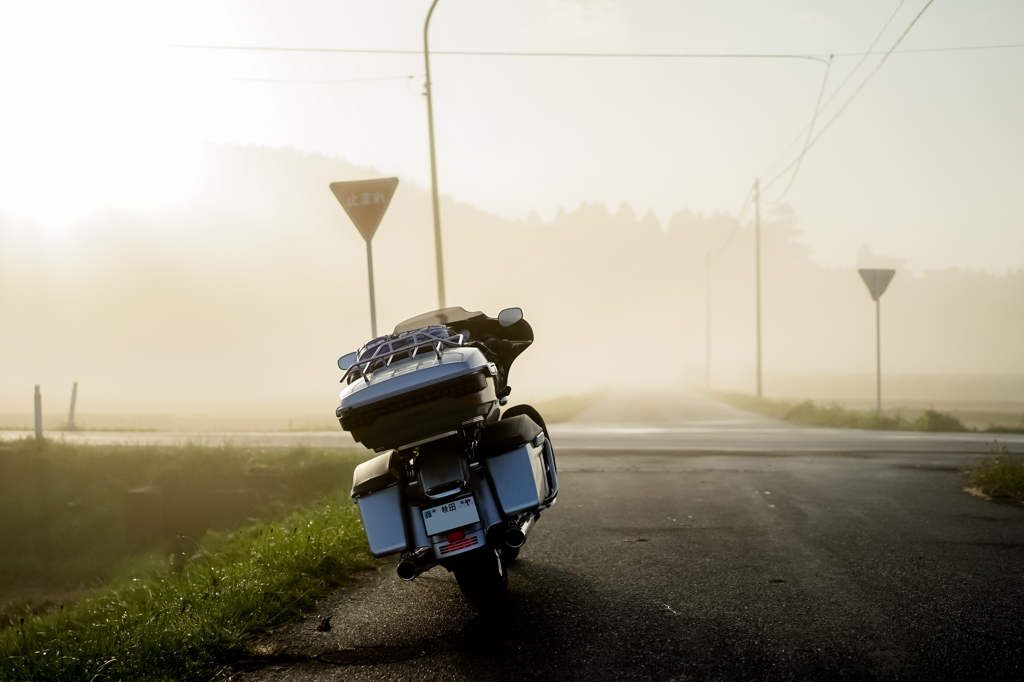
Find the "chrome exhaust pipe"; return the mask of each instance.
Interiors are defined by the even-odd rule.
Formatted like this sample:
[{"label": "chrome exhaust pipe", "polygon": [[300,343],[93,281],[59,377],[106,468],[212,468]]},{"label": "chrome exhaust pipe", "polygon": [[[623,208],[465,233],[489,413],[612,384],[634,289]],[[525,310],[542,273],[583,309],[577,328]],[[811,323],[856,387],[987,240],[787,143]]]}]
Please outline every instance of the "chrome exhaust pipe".
[{"label": "chrome exhaust pipe", "polygon": [[423,547],[418,549],[414,552],[403,557],[397,568],[397,573],[400,579],[404,581],[412,581],[422,573],[434,567],[436,563],[428,558],[430,547]]},{"label": "chrome exhaust pipe", "polygon": [[505,544],[509,547],[515,549],[521,548],[525,544],[528,534],[537,517],[531,514],[526,520],[521,523],[512,526],[507,529],[505,535]]}]

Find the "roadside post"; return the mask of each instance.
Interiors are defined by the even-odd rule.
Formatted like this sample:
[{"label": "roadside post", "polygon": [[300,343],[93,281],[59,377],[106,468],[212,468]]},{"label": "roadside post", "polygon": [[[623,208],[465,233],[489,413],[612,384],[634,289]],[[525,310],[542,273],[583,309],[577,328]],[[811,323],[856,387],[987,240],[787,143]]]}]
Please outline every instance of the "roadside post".
[{"label": "roadside post", "polygon": [[377,338],[377,330],[372,252],[371,241],[389,204],[398,183],[398,178],[393,178],[331,183],[329,187],[366,242],[369,285],[369,293],[372,337]]},{"label": "roadside post", "polygon": [[67,430],[76,430],[75,421],[75,413],[78,383],[74,381],[72,390]]},{"label": "roadside post", "polygon": [[869,292],[876,304],[876,409],[881,412],[881,375],[880,352],[880,298],[887,288],[895,273],[894,269],[859,269],[859,273],[868,288]]},{"label": "roadside post", "polygon": [[43,436],[42,425],[41,394],[39,385],[35,385],[34,390],[34,415],[35,437],[37,441],[42,440]]}]

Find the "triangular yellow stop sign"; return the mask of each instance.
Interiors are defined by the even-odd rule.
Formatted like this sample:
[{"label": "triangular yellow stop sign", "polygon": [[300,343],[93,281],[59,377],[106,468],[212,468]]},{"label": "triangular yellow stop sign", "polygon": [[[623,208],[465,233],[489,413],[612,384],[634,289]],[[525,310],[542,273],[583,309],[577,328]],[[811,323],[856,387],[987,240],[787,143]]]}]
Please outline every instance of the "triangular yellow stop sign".
[{"label": "triangular yellow stop sign", "polygon": [[371,240],[389,204],[398,183],[398,178],[393,178],[331,183],[330,188],[367,243]]}]

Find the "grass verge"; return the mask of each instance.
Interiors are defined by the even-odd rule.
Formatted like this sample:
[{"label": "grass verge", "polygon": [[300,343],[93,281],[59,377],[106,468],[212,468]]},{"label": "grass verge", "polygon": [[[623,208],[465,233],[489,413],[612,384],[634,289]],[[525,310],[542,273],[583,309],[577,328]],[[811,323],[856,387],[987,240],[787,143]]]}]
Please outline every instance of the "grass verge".
[{"label": "grass verge", "polygon": [[842,407],[836,403],[820,404],[807,400],[797,403],[773,400],[742,394],[722,392],[713,392],[714,397],[736,407],[798,424],[809,426],[879,430],[892,430],[941,432],[1024,433],[1024,419],[1019,427],[992,426],[980,430],[966,426],[959,418],[954,415],[932,409],[925,410],[921,416],[913,420],[904,419],[900,414],[889,414],[875,410],[855,410]]},{"label": "grass verge", "polygon": [[0,681],[40,680],[194,680],[215,678],[225,665],[243,654],[252,635],[312,604],[312,598],[356,569],[372,565],[355,505],[342,496],[293,512],[282,521],[250,525],[231,534],[210,533],[196,548],[195,554],[176,572],[156,555],[140,560],[131,570],[73,605],[44,616],[28,617],[12,628],[0,631]]},{"label": "grass verge", "polygon": [[[231,528],[259,519],[281,518],[290,511],[350,484],[353,468],[370,454],[365,451],[324,448],[260,448],[185,446],[95,446],[25,440],[0,444],[0,627],[10,622],[8,605],[33,601],[40,609],[68,598],[67,594],[105,583],[123,561],[142,552],[162,550],[164,557],[179,546],[178,535],[199,538],[210,528]],[[185,541],[184,552],[194,548]]]},{"label": "grass verge", "polygon": [[972,486],[972,490],[992,499],[1008,499],[1024,504],[1024,461],[1021,457],[1008,454],[1001,454],[994,457],[983,460],[974,466],[968,473],[968,477]]}]

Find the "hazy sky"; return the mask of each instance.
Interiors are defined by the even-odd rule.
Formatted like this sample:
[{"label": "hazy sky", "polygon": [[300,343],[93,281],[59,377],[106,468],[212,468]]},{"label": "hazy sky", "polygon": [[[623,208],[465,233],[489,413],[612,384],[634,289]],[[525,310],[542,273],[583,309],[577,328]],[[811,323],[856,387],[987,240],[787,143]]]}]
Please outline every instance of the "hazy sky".
[{"label": "hazy sky", "polygon": [[[184,203],[206,179],[196,145],[209,141],[285,147],[335,156],[426,187],[429,176],[422,56],[188,50],[172,45],[231,45],[419,50],[428,0],[222,2],[181,0],[174,3],[106,2],[4,2],[0,16],[0,211],[40,222],[57,237],[104,208],[154,210]],[[433,68],[441,192],[505,217],[525,217],[534,209],[545,219],[588,200],[652,211],[661,219],[682,209],[737,212],[755,176],[772,177],[769,168],[811,118],[826,66],[810,60],[652,60],[437,56]],[[788,197],[818,261],[851,266],[862,243],[915,269],[950,266],[996,271],[1024,267],[1024,223],[1019,198],[1023,184],[1024,49],[894,54],[808,155]],[[674,52],[835,54],[826,98],[858,62],[857,53],[866,50],[895,9],[900,9],[875,49],[888,49],[928,0],[836,2],[787,1],[521,0],[516,2],[441,0],[434,15],[431,45],[435,50]],[[900,46],[902,50],[1024,43],[1024,2],[936,0]],[[869,59],[820,114],[819,125],[829,119],[878,62]],[[774,199],[784,182],[765,194]]]}]

